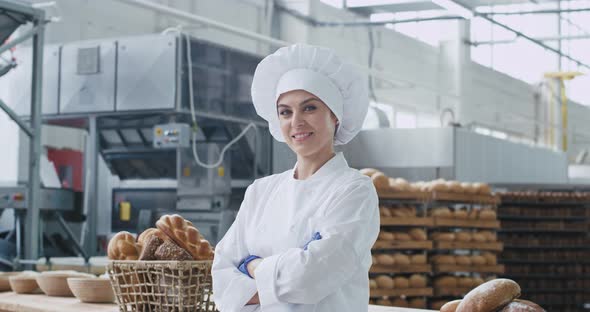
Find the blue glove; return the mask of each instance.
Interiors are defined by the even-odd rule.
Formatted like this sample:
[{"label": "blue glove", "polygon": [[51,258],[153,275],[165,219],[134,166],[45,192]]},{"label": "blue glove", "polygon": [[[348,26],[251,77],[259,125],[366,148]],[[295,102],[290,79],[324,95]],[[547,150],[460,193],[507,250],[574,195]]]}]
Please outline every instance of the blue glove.
[{"label": "blue glove", "polygon": [[312,239],[305,244],[303,248],[305,250],[306,250],[308,249],[308,245],[312,242],[316,240],[319,240],[323,238],[319,232],[315,232],[312,237]]},{"label": "blue glove", "polygon": [[242,260],[238,266],[238,270],[247,275],[248,277],[253,278],[248,271],[247,267],[250,262],[256,259],[257,259],[261,258],[255,255],[250,255]]}]

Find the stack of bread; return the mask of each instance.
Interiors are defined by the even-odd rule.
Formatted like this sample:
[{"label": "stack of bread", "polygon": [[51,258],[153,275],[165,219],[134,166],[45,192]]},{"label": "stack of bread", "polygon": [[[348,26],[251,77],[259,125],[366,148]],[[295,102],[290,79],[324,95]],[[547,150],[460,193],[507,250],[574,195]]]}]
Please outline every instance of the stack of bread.
[{"label": "stack of bread", "polygon": [[472,232],[468,231],[464,231],[446,232],[444,231],[432,233],[431,236],[434,241],[447,242],[468,242],[489,243],[497,241],[497,236],[495,232],[487,230],[481,230]]},{"label": "stack of bread", "polygon": [[186,220],[179,215],[175,214],[173,215],[163,215],[156,223],[156,228],[150,228],[141,233],[136,239],[131,233],[124,231],[117,233],[110,241],[108,245],[108,258],[112,260],[171,260],[175,261],[198,260],[213,260],[213,249],[207,240],[202,236],[198,230],[190,221]]},{"label": "stack of bread", "polygon": [[360,170],[361,173],[371,178],[377,190],[399,192],[443,192],[463,194],[482,195],[491,195],[491,189],[489,185],[485,183],[473,183],[453,181],[449,181],[442,179],[435,180],[426,182],[422,181],[411,183],[402,178],[398,178],[388,177],[385,173],[373,168],[365,168]]},{"label": "stack of bread", "polygon": [[530,301],[517,299],[520,295],[520,286],[514,281],[507,279],[495,279],[482,284],[471,291],[461,300],[457,300],[449,302],[440,307],[440,312],[532,312],[546,312],[543,308],[536,304]]},{"label": "stack of bread", "polygon": [[403,253],[398,252],[393,254],[377,254],[372,256],[372,261],[373,265],[391,265],[391,266],[395,265],[397,266],[412,265],[417,264],[415,265],[427,264],[427,258],[425,254],[419,254],[407,255]]},{"label": "stack of bread", "polygon": [[497,256],[490,252],[484,252],[479,255],[452,255],[438,254],[431,257],[432,264],[441,265],[448,265],[471,266],[497,265]]},{"label": "stack of bread", "polygon": [[491,208],[472,209],[468,209],[465,207],[454,209],[444,206],[440,206],[428,210],[428,215],[433,217],[446,219],[469,220],[497,220],[497,214],[495,210]]},{"label": "stack of bread", "polygon": [[378,241],[398,241],[402,242],[419,241],[427,241],[427,235],[425,230],[420,228],[412,228],[407,231],[400,231],[392,232],[381,230],[378,237]]},{"label": "stack of bread", "polygon": [[415,205],[399,205],[393,206],[381,205],[379,206],[380,212],[380,217],[394,217],[398,218],[411,217],[416,217],[417,213]]}]

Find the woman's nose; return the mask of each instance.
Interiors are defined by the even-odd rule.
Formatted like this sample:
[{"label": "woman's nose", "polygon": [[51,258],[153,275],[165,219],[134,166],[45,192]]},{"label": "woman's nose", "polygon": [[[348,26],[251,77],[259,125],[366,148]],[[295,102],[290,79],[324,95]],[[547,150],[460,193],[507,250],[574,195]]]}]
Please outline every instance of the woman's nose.
[{"label": "woman's nose", "polygon": [[291,118],[292,127],[295,128],[304,124],[304,115],[298,112],[294,112],[296,113],[293,113],[292,120]]}]

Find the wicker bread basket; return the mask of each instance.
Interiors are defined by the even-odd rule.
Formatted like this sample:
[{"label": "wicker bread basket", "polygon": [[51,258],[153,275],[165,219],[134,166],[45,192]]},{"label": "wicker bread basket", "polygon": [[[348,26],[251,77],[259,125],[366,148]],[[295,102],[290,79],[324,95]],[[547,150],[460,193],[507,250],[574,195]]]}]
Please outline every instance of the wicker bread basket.
[{"label": "wicker bread basket", "polygon": [[211,261],[116,261],[109,262],[107,269],[120,312],[136,311],[191,312],[204,312],[217,311],[212,300]]}]

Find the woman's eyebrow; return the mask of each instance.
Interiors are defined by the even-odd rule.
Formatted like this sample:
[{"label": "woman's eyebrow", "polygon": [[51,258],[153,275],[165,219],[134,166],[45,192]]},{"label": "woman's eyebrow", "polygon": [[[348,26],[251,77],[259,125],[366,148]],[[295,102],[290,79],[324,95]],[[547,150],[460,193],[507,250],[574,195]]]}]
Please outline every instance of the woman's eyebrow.
[{"label": "woman's eyebrow", "polygon": [[[317,98],[313,97],[311,98],[309,98],[299,103],[298,106],[301,106],[305,104],[314,100],[318,100]],[[290,106],[285,104],[278,104],[277,107],[285,107],[290,108]]]}]

